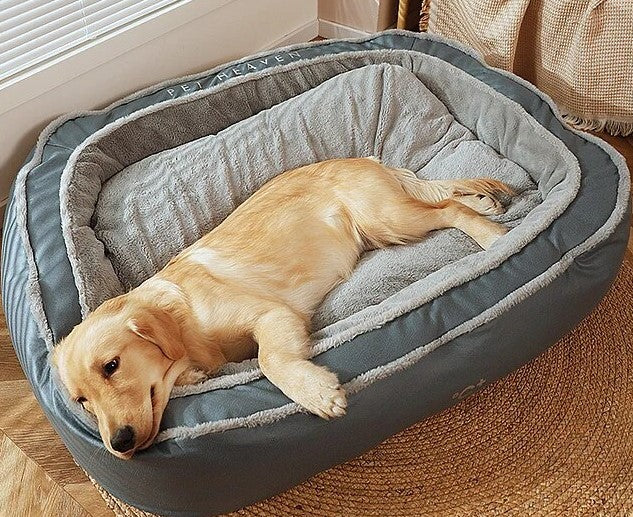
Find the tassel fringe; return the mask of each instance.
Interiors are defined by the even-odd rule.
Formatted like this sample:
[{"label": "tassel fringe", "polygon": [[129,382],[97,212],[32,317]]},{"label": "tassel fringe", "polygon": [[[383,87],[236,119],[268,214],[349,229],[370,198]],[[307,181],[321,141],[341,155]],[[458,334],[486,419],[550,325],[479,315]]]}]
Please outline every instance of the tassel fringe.
[{"label": "tassel fringe", "polygon": [[615,136],[628,136],[633,134],[633,121],[628,122],[604,119],[589,119],[563,112],[562,116],[566,123],[575,128],[584,131],[603,131]]}]

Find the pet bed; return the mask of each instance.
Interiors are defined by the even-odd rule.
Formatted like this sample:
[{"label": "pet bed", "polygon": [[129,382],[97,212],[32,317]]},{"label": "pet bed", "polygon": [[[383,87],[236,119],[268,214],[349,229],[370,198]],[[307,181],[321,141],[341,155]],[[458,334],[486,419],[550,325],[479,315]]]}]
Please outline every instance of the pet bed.
[{"label": "pet bed", "polygon": [[[160,515],[195,516],[227,512],[283,490],[328,467],[356,456],[399,430],[450,405],[536,356],[571,328],[596,305],[617,272],[627,240],[629,177],[623,159],[601,140],[565,128],[548,98],[520,79],[485,66],[471,50],[433,36],[390,31],[358,40],[337,40],[300,45],[244,59],[204,73],[149,88],[100,111],[70,114],[47,127],[17,178],[7,208],[3,239],[3,301],[14,347],[39,401],[78,464],[113,496],[137,508]],[[103,300],[136,286],[164,265],[169,258],[216,225],[267,180],[287,169],[328,158],[372,155],[427,179],[488,176],[508,182],[519,192],[497,219],[513,230],[484,252],[457,230],[438,231],[414,246],[394,247],[364,255],[349,281],[331,291],[313,319],[314,360],[336,371],[347,389],[350,406],[346,417],[327,422],[306,413],[261,376],[255,360],[227,365],[217,377],[198,385],[174,389],[154,445],[125,462],[105,451],[92,419],[67,397],[48,361],[51,347]]]}]

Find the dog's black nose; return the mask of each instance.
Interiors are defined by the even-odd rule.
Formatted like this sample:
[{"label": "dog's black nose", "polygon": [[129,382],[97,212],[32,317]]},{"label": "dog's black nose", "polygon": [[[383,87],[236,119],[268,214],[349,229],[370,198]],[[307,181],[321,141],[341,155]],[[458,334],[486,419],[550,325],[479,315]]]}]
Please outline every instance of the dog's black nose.
[{"label": "dog's black nose", "polygon": [[111,440],[111,445],[114,450],[119,452],[124,453],[128,451],[134,447],[135,441],[135,433],[132,427],[128,425],[118,428]]}]

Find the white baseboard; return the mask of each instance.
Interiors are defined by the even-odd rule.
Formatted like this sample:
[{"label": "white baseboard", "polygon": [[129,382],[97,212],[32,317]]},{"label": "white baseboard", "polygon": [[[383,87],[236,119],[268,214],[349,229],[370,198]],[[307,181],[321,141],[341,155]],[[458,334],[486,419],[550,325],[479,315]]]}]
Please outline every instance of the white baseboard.
[{"label": "white baseboard", "polygon": [[343,25],[328,20],[318,19],[318,35],[324,38],[332,39],[337,38],[347,38],[362,37],[371,34],[362,30]]},{"label": "white baseboard", "polygon": [[266,48],[271,49],[295,44],[309,41],[315,38],[319,35],[319,25],[318,20],[313,20],[309,22],[275,41]]}]

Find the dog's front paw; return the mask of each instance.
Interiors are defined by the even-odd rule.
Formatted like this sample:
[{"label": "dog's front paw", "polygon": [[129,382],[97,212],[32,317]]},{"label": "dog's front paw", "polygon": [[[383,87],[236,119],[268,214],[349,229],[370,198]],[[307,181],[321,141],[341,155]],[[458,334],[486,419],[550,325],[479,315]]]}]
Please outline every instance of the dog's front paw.
[{"label": "dog's front paw", "polygon": [[311,365],[310,371],[306,373],[301,388],[293,392],[291,398],[310,412],[327,420],[331,418],[344,416],[346,413],[347,403],[345,391],[341,386],[336,375],[324,368],[315,365]]},{"label": "dog's front paw", "polygon": [[182,386],[186,385],[197,384],[205,381],[212,376],[212,372],[198,368],[194,367],[190,367],[181,373],[177,378],[175,382],[175,386]]}]

